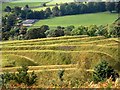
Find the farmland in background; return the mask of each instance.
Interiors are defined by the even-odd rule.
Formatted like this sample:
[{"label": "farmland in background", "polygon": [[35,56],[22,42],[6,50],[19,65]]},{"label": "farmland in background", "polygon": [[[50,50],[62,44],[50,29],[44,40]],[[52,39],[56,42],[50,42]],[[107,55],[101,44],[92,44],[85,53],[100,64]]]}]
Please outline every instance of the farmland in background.
[{"label": "farmland in background", "polygon": [[[118,17],[118,14],[113,14],[115,13],[111,14],[108,12],[102,12],[104,13],[99,13],[87,14],[75,15],[65,16],[52,18],[38,21],[38,22],[33,25],[33,27],[38,27],[45,24],[51,26],[51,27],[62,26],[66,26],[73,25],[75,26],[86,25],[86,26],[94,24],[97,25],[104,25],[113,23]],[[64,21],[64,25],[63,23]]]}]

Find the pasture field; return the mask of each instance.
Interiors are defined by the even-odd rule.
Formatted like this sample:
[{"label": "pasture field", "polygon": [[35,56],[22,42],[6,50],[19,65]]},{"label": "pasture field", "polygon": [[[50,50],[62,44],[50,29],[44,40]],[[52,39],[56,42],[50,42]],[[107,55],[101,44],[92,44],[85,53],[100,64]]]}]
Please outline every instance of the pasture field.
[{"label": "pasture field", "polygon": [[[120,71],[120,62],[118,59],[118,44],[120,43],[118,39],[116,38],[107,38],[100,36],[91,37],[83,36],[65,36],[61,37],[47,38],[39,39],[27,40],[5,41],[0,44],[1,45],[3,46],[0,48],[2,52],[2,66],[3,72],[5,71],[16,72],[17,68],[18,68],[22,65],[28,65],[29,67],[29,72],[31,72],[34,70],[37,75],[38,75],[38,79],[39,87],[50,87],[55,86],[52,84],[59,84],[58,73],[60,70],[65,70],[64,76],[64,80],[69,81],[70,78],[74,78],[72,79],[75,80],[75,77],[79,76],[79,71],[81,68],[86,70],[84,73],[87,71],[87,75],[89,73],[91,76],[90,72],[93,71],[94,66],[102,60],[105,60],[118,71]],[[81,72],[82,74],[83,72],[83,71]],[[89,78],[91,78],[90,75]]]},{"label": "pasture field", "polygon": [[58,4],[65,3],[74,2],[74,0],[50,0],[52,1],[46,4],[49,5],[55,5],[57,3]]},{"label": "pasture field", "polygon": [[2,3],[2,10],[4,10],[6,6],[10,6],[12,8],[16,7],[14,6],[24,7],[25,5],[29,5],[30,7],[39,6],[41,5],[41,2],[15,2],[17,3],[13,2],[15,3],[11,2],[5,2],[7,3]]},{"label": "pasture field", "polygon": [[16,1],[12,1],[12,3],[23,2],[49,2],[53,0],[14,0]]},{"label": "pasture field", "polygon": [[[46,10],[44,9],[49,8],[52,10],[52,8],[55,6],[48,6],[44,7],[34,8],[31,10],[36,11]],[[59,6],[58,5],[58,7],[59,7]]]},{"label": "pasture field", "polygon": [[28,5],[31,9],[32,7],[34,11],[34,9],[37,10],[41,10],[43,8],[44,10],[44,7],[38,8],[34,8],[37,7],[38,7],[42,5],[42,3],[46,2],[50,2],[52,0],[33,0],[35,1],[31,0],[17,0],[15,1],[2,3],[2,15],[4,16],[9,13],[5,12],[4,13],[4,8],[5,10],[6,6],[10,6],[12,8],[16,7],[14,6],[25,7],[23,6]]},{"label": "pasture field", "polygon": [[38,27],[45,24],[51,26],[51,27],[62,26],[67,26],[72,25],[76,26],[83,25],[93,25],[91,24],[100,25],[104,25],[113,23],[118,17],[118,14],[111,14],[108,12],[104,12],[102,13],[97,13],[87,14],[73,15],[68,16],[56,17],[48,19],[42,20],[40,20],[33,25],[33,27]]},{"label": "pasture field", "polygon": [[6,12],[4,12],[4,8],[5,10],[6,6],[10,6],[12,8],[16,7],[14,6],[24,7],[26,5],[30,5],[28,6],[33,7],[40,6],[42,2],[13,2],[15,3],[11,2],[5,2],[7,3],[2,3],[2,16],[4,16],[10,13]]}]

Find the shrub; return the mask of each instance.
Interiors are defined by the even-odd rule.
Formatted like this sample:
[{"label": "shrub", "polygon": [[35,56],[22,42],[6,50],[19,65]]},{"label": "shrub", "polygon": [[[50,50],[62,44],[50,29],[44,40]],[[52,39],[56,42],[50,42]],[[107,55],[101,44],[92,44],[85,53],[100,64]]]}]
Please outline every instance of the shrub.
[{"label": "shrub", "polygon": [[70,82],[66,84],[69,86],[67,87],[72,87],[79,88],[84,85],[85,82],[89,82],[90,78],[91,78],[91,74],[88,72],[87,72],[84,70],[80,68],[80,70],[78,67],[78,69],[74,71],[67,75],[64,81]]},{"label": "shrub", "polygon": [[3,85],[7,84],[8,83],[12,80],[13,80],[17,83],[20,84],[24,83],[25,85],[30,86],[36,83],[37,79],[37,76],[34,72],[34,70],[31,74],[29,73],[28,72],[28,67],[26,66],[22,66],[22,68],[20,68],[16,71],[18,71],[18,73],[11,73],[7,72],[1,75]]},{"label": "shrub", "polygon": [[7,7],[3,10],[6,12],[11,12],[11,7],[9,6],[5,6]]},{"label": "shrub", "polygon": [[42,28],[35,28],[28,30],[26,34],[26,39],[31,39],[44,38],[46,37],[45,33],[40,29]]},{"label": "shrub", "polygon": [[90,25],[88,28],[88,35],[91,36],[96,36],[95,32],[99,29],[98,28],[96,25]]},{"label": "shrub", "polygon": [[109,28],[109,32],[112,37],[120,37],[120,26],[114,25],[110,25]]},{"label": "shrub", "polygon": [[63,78],[62,78],[64,74],[64,71],[66,70],[59,70],[58,74],[60,81],[63,81]]},{"label": "shrub", "polygon": [[106,26],[100,25],[95,33],[96,35],[108,37],[108,31]]},{"label": "shrub", "polygon": [[7,72],[3,73],[5,74],[1,74],[2,84],[4,85],[11,81],[12,79],[13,81],[13,78],[14,74]]},{"label": "shrub", "polygon": [[76,29],[72,30],[72,35],[87,35],[87,27],[84,26],[80,26]]},{"label": "shrub", "polygon": [[117,74],[114,69],[110,66],[108,64],[106,61],[103,61],[97,65],[94,69],[93,76],[92,78],[95,83],[102,81],[104,81],[109,78],[111,77],[114,82],[115,80],[119,75],[118,76],[118,72]]},{"label": "shrub", "polygon": [[47,37],[55,37],[64,36],[64,31],[61,29],[57,29],[59,28],[55,29],[47,30],[45,33]]}]

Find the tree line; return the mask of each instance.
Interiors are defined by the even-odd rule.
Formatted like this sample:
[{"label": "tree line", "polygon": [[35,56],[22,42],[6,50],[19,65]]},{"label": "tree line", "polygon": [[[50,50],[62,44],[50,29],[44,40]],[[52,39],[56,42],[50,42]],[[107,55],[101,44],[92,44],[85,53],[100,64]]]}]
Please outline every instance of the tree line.
[{"label": "tree line", "polygon": [[67,36],[85,35],[88,36],[104,36],[108,38],[113,37],[120,37],[120,27],[116,25],[98,25],[100,26],[94,25],[86,26],[80,25],[82,26],[74,27],[73,25],[65,27],[59,26],[58,26],[55,28],[51,28],[47,25],[42,25],[41,27],[37,28],[32,28],[29,30],[28,31],[26,27],[21,27],[23,28],[16,27],[12,28],[9,32],[3,33],[2,37],[4,37],[1,39],[6,40],[23,40],[34,39],[41,38],[52,37]]},{"label": "tree line", "polygon": [[58,6],[58,4],[53,7],[52,9],[48,8],[44,9],[46,10],[36,11],[30,10],[28,5],[25,6],[23,10],[22,8],[17,6],[12,9],[8,6],[7,5],[4,11],[9,12],[14,12],[15,14],[23,19],[44,19],[57,16],[73,15],[78,14],[93,13],[99,12],[110,11],[108,12],[116,11],[118,13],[120,9],[119,7],[119,3],[117,2],[83,2],[85,3],[81,2],[77,3],[73,2],[75,3],[65,3]]}]

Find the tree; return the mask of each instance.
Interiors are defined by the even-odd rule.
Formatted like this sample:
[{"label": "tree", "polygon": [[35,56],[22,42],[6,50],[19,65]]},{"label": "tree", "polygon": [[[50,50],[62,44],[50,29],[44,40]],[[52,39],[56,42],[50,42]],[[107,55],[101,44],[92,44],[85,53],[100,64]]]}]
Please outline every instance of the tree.
[{"label": "tree", "polygon": [[19,34],[25,35],[27,31],[27,29],[28,28],[24,27],[19,30]]},{"label": "tree", "polygon": [[113,37],[120,37],[120,26],[118,25],[110,25],[109,28],[109,34]]},{"label": "tree", "polygon": [[88,32],[87,32],[89,36],[95,36],[96,35],[95,31],[96,32],[98,28],[96,25],[90,25],[88,28]]},{"label": "tree", "polygon": [[15,6],[13,10],[14,10],[15,14],[18,15],[21,13],[21,7]]},{"label": "tree", "polygon": [[57,29],[59,28],[55,29],[47,30],[45,33],[47,37],[53,37],[64,36],[64,31],[61,29]]},{"label": "tree", "polygon": [[43,3],[42,6],[46,7],[46,3]]},{"label": "tree", "polygon": [[104,60],[105,61],[101,61],[98,65],[95,66],[93,74],[93,81],[97,83],[101,81],[103,81],[111,77],[114,82],[116,78],[119,77],[118,73],[116,72],[115,71],[112,67],[108,65],[108,63]]},{"label": "tree", "polygon": [[2,32],[2,40],[8,40],[10,36],[10,32]]},{"label": "tree", "polygon": [[25,10],[21,10],[20,16],[22,19],[26,19],[27,13]]},{"label": "tree", "polygon": [[39,28],[41,29],[41,33],[42,31],[43,33],[47,31],[48,29],[49,31],[49,26],[47,25],[43,25]]},{"label": "tree", "polygon": [[80,10],[82,14],[87,13],[88,12],[88,8],[87,5],[83,4],[81,4],[81,10]]},{"label": "tree", "polygon": [[26,6],[22,9],[24,10],[27,11],[31,10],[30,9],[28,5],[24,5]]},{"label": "tree", "polygon": [[[45,17],[45,13],[42,9],[40,12],[39,10],[39,16],[40,18],[38,19],[44,19]],[[35,17],[36,17],[36,16],[35,15]]]},{"label": "tree", "polygon": [[94,7],[95,11],[96,12],[102,12],[106,11],[106,7],[105,2],[95,2],[94,5],[95,9]]},{"label": "tree", "polygon": [[117,13],[120,13],[120,2],[115,2],[115,9]]},{"label": "tree", "polygon": [[81,9],[81,4],[77,4],[78,12],[78,14],[82,14]]},{"label": "tree", "polygon": [[88,12],[90,13],[94,13],[95,11],[95,7],[94,9],[95,5],[94,7],[94,2],[88,2],[87,6],[88,8]]},{"label": "tree", "polygon": [[87,28],[88,27],[80,26],[76,29],[72,30],[72,35],[87,35]]},{"label": "tree", "polygon": [[115,2],[106,2],[106,8],[109,12],[113,12],[111,11],[115,10]]},{"label": "tree", "polygon": [[60,11],[58,7],[59,6],[56,6],[52,8],[52,15],[55,16],[59,16],[60,15]]},{"label": "tree", "polygon": [[50,29],[52,30],[47,30],[45,33],[47,37],[56,37],[55,33],[55,29]]},{"label": "tree", "polygon": [[2,15],[2,26],[6,25],[7,18],[5,16],[3,17]]},{"label": "tree", "polygon": [[33,11],[31,11],[27,13],[26,18],[29,19],[34,19],[34,15]]},{"label": "tree", "polygon": [[71,3],[67,5],[66,10],[68,10],[69,14],[68,12],[68,15],[73,15],[78,13],[78,8],[76,4],[75,3]]},{"label": "tree", "polygon": [[15,29],[11,29],[10,31],[10,35],[13,39],[14,37],[14,36],[16,33]]},{"label": "tree", "polygon": [[11,7],[9,6],[5,6],[7,7],[3,10],[6,12],[11,12]]},{"label": "tree", "polygon": [[64,34],[67,35],[71,35],[71,31],[75,28],[72,24],[71,26],[67,26],[64,30]]},{"label": "tree", "polygon": [[108,37],[108,28],[107,30],[106,26],[100,25],[95,33],[97,34],[95,35],[98,35]]},{"label": "tree", "polygon": [[29,6],[27,5],[24,6],[27,8],[29,8]]},{"label": "tree", "polygon": [[42,19],[44,16],[43,17],[44,13],[43,11],[43,16],[42,14],[41,16],[42,12],[38,11],[34,11],[32,14],[32,18],[35,19]]},{"label": "tree", "polygon": [[65,3],[60,5],[60,10],[63,16],[66,15],[67,9],[66,11],[66,6],[69,4]]},{"label": "tree", "polygon": [[26,39],[34,39],[41,38],[45,38],[46,36],[44,32],[42,32],[40,28],[34,28],[29,30],[28,30],[26,34]]},{"label": "tree", "polygon": [[22,68],[19,68],[17,71],[19,72],[16,74],[15,81],[20,84],[23,83],[27,85],[28,86],[30,86],[34,84],[34,82],[35,84],[37,80],[37,76],[34,72],[34,71],[30,74],[28,74],[28,69],[30,69],[26,66],[22,66]]},{"label": "tree", "polygon": [[68,26],[65,28],[70,31],[72,31],[75,27],[72,25]]},{"label": "tree", "polygon": [[11,30],[11,26],[9,25],[4,25],[2,28],[2,32],[6,32]]},{"label": "tree", "polygon": [[51,16],[52,12],[50,8],[46,8],[45,11],[45,18],[47,18]]},{"label": "tree", "polygon": [[10,14],[7,19],[7,20],[6,24],[12,26],[16,23],[16,15],[14,14]]},{"label": "tree", "polygon": [[17,72],[19,73],[11,73],[7,72],[1,75],[2,80],[2,84],[5,84],[3,85],[7,84],[12,80],[13,80],[17,83],[19,84],[23,84],[23,83],[28,86],[30,86],[36,83],[37,81],[37,76],[34,72],[34,70],[32,73],[28,73],[29,68],[28,67],[28,66],[23,65],[22,68],[17,69]]}]

